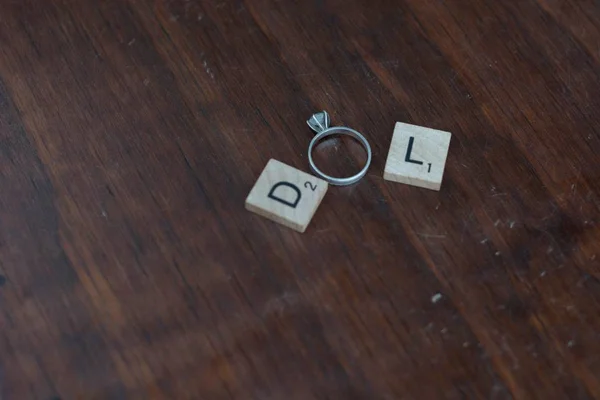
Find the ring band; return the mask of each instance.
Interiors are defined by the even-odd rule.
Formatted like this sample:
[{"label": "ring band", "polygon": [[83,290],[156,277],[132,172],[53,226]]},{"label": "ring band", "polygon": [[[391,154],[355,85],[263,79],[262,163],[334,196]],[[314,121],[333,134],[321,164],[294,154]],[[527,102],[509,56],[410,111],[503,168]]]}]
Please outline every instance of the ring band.
[{"label": "ring band", "polygon": [[[317,133],[311,141],[308,150],[308,157],[311,171],[326,181],[333,185],[340,186],[344,186],[353,184],[357,182],[365,176],[371,163],[372,157],[371,147],[365,137],[360,133],[352,129],[345,127],[330,127]],[[316,144],[323,139],[333,135],[342,135],[349,136],[359,141],[366,151],[367,153],[367,161],[363,168],[355,175],[344,178],[338,178],[330,176],[322,172],[315,164],[312,156],[312,152]]]}]

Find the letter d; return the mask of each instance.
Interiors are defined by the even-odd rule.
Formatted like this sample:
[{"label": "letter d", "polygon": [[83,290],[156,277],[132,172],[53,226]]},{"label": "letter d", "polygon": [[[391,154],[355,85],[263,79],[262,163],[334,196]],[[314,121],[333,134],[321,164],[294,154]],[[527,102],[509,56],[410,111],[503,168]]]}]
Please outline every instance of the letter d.
[{"label": "letter d", "polygon": [[[296,208],[301,198],[301,193],[300,189],[296,186],[288,182],[279,182],[273,186],[268,195],[268,197],[274,200],[291,207]],[[290,201],[280,196],[284,193],[277,194],[274,192],[281,187],[287,187],[291,189],[295,192],[295,201]]]}]

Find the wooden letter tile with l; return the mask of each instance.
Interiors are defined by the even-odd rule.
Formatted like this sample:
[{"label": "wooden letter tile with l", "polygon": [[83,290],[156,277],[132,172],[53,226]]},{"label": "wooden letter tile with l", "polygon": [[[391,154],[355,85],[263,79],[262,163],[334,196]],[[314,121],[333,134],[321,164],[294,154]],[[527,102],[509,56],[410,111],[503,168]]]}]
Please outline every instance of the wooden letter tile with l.
[{"label": "wooden letter tile with l", "polygon": [[304,232],[321,202],[328,188],[328,183],[311,175],[273,159],[270,159],[251,191],[246,200],[246,209],[300,232]]},{"label": "wooden letter tile with l", "polygon": [[394,131],[384,171],[384,179],[434,190],[440,190],[452,133],[433,129],[397,122]]}]

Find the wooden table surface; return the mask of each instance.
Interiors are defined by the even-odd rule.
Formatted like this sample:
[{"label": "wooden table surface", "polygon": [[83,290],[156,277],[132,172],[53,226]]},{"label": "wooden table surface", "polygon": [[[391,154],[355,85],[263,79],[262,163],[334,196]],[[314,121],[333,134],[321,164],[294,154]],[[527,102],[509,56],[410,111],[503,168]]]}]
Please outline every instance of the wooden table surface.
[{"label": "wooden table surface", "polygon": [[[230,0],[0,0],[0,399],[337,399],[600,399],[600,3],[596,0]],[[360,130],[370,139],[375,160],[366,178],[350,188],[331,187],[307,231],[302,235],[244,210],[244,200],[269,158],[308,171],[307,145],[313,135],[304,122],[314,111],[328,109],[334,122]],[[444,181],[440,193],[382,180],[383,168],[396,120],[453,132]],[[316,149],[320,161],[339,174],[357,171],[364,156],[359,146],[335,139]]]}]

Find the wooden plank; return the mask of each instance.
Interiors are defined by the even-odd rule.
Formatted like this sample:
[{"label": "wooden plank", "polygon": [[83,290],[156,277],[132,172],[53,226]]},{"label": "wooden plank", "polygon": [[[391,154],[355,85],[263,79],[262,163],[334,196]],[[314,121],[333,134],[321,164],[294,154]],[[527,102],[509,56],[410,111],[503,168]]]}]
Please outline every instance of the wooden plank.
[{"label": "wooden plank", "polygon": [[[600,340],[600,158],[599,3],[594,1],[390,0],[354,1],[164,1],[25,0],[0,3],[0,399],[154,398],[259,399],[490,399],[600,399]],[[271,157],[301,168],[307,165],[306,147],[313,136],[303,121],[318,109],[327,109],[338,124],[362,131],[373,146],[373,165],[365,179],[350,187],[330,188],[304,235],[275,225],[245,210],[242,204]],[[453,132],[440,191],[420,190],[381,179],[395,121]],[[331,138],[314,150],[318,165],[341,177],[360,167],[365,151],[351,140]],[[426,155],[412,153],[410,159],[425,162]]]}]

